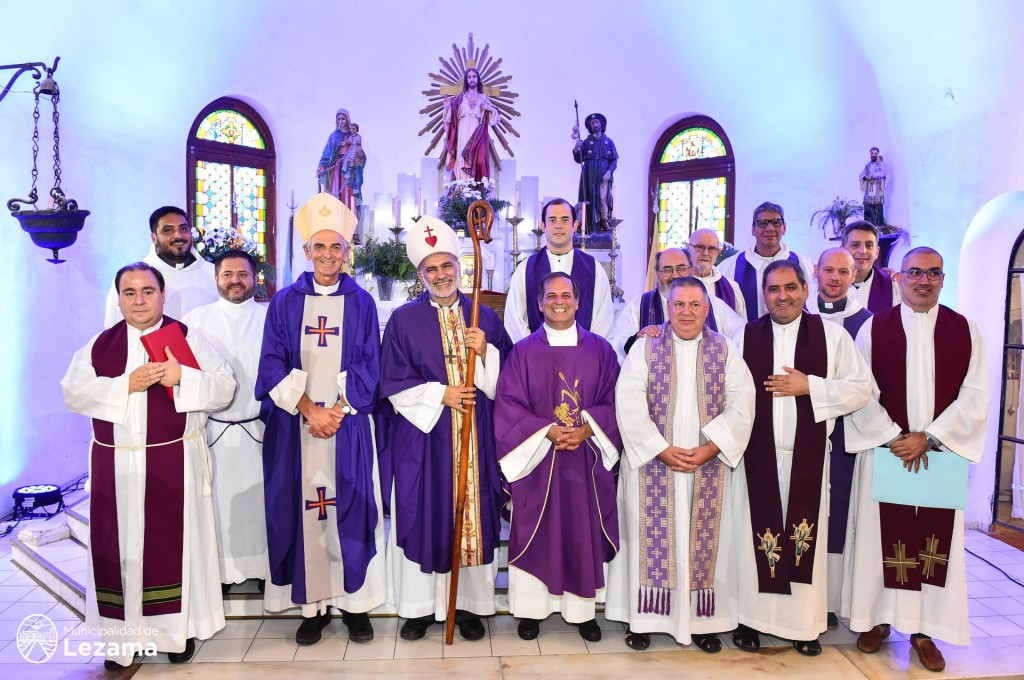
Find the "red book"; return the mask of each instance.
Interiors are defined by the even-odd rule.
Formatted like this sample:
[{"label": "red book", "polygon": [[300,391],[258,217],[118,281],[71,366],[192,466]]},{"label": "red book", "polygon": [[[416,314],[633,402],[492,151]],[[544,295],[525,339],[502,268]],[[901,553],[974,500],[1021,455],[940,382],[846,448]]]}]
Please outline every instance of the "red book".
[{"label": "red book", "polygon": [[[181,329],[181,325],[177,322],[172,322],[151,333],[141,336],[141,340],[152,362],[163,362],[167,360],[165,349],[169,347],[172,353],[181,365],[201,370],[197,361]],[[173,400],[173,386],[165,386],[169,397]]]}]

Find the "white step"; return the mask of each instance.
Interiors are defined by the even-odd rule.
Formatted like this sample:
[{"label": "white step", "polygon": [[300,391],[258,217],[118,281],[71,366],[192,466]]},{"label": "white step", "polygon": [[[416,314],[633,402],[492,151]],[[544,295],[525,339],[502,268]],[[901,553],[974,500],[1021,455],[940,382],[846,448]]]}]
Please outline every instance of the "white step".
[{"label": "white step", "polygon": [[26,573],[84,618],[85,606],[85,589],[87,550],[82,544],[73,538],[68,538],[38,547],[27,544],[13,537],[10,542],[12,551],[12,561]]}]

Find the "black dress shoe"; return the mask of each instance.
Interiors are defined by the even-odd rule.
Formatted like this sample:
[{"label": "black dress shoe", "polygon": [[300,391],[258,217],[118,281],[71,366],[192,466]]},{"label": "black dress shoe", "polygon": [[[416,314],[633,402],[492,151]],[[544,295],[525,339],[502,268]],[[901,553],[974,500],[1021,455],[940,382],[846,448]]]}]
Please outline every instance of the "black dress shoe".
[{"label": "black dress shoe", "polygon": [[295,638],[298,645],[311,645],[321,640],[321,630],[328,625],[332,618],[330,610],[322,614],[315,615],[312,617],[304,617],[296,633]]},{"label": "black dress shoe", "polygon": [[760,650],[760,645],[759,632],[747,626],[740,624],[733,633],[733,641],[735,646],[739,649],[749,652],[756,652]]},{"label": "black dress shoe", "polygon": [[224,596],[228,595],[233,584],[229,583],[222,583],[222,596]]},{"label": "black dress shoe", "polygon": [[104,661],[104,669],[107,671],[116,671],[123,670],[129,668],[138,661],[138,654],[135,654],[131,663],[127,666],[123,666],[117,662],[112,660],[106,659]]},{"label": "black dress shoe", "polygon": [[834,630],[838,628],[839,624],[839,620],[837,615],[833,612],[828,612],[827,617],[827,628],[830,630]]},{"label": "black dress shoe", "polygon": [[186,640],[185,649],[181,652],[172,652],[168,653],[168,659],[171,664],[182,664],[187,662],[195,655],[195,642],[193,637]]},{"label": "black dress shoe", "polygon": [[265,579],[256,579],[257,581],[257,586],[260,593],[265,593],[265,586],[266,582]]},{"label": "black dress shoe", "polygon": [[648,649],[650,645],[650,635],[646,633],[639,633],[628,631],[626,631],[624,639],[626,643],[630,648],[638,651],[642,651]]},{"label": "black dress shoe", "polygon": [[579,635],[586,641],[595,642],[600,641],[602,637],[602,632],[595,618],[591,620],[578,624]]},{"label": "black dress shoe", "polygon": [[466,641],[476,641],[481,639],[485,636],[486,631],[480,617],[470,612],[461,610],[456,610],[456,622],[459,628],[460,634]]},{"label": "black dress shoe", "polygon": [[799,653],[805,656],[813,657],[821,654],[822,650],[820,643],[817,639],[807,641],[793,641],[793,647]]},{"label": "black dress shoe", "polygon": [[535,619],[522,618],[519,622],[518,627],[518,634],[521,639],[526,640],[533,640],[538,637],[540,628],[539,627],[540,621]]},{"label": "black dress shoe", "polygon": [[707,653],[717,653],[721,650],[723,645],[720,636],[714,633],[710,634],[691,634],[692,641],[698,648]]},{"label": "black dress shoe", "polygon": [[374,632],[369,617],[366,613],[353,613],[342,611],[342,620],[348,629],[350,642],[363,643],[371,641],[374,637]]},{"label": "black dress shoe", "polygon": [[401,628],[400,633],[400,637],[405,640],[412,641],[422,639],[425,635],[426,631],[435,621],[433,614],[422,617],[407,619]]}]

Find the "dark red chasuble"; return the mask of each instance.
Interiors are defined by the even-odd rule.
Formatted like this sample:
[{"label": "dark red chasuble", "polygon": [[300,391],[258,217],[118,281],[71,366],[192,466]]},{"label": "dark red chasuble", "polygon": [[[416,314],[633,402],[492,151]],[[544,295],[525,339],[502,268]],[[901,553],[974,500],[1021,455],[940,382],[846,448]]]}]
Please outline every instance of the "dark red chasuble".
[{"label": "dark red chasuble", "polygon": [[[941,587],[945,585],[955,514],[953,509],[920,507],[880,502],[880,534],[883,562],[884,584],[886,588],[920,590],[922,583]],[[907,395],[907,341],[899,305],[878,313],[874,316],[871,329],[872,349],[872,371],[880,392],[879,402],[903,433],[910,432],[907,410],[908,396],[919,399],[919,395]],[[935,398],[933,419],[937,417],[955,401],[968,371],[972,348],[969,326],[966,318],[940,304],[937,314],[934,347],[935,373]]]},{"label": "dark red chasuble", "polygon": [[[748,489],[753,546],[755,550],[759,593],[791,594],[790,582],[811,583],[815,550],[819,533],[818,522],[826,447],[826,422],[815,423],[810,395],[796,397],[796,431],[786,517],[783,517],[775,445],[772,394],[764,388],[764,381],[774,373],[774,350],[772,320],[769,314],[745,326],[744,358],[749,367],[756,387],[755,414],[750,441],[743,457]],[[803,312],[797,334],[793,367],[808,375],[827,377],[827,343],[821,317]]]},{"label": "dark red chasuble", "polygon": [[[185,432],[187,413],[177,413],[164,387],[157,383],[147,389],[146,462],[144,517],[145,526],[143,553],[143,616],[181,612],[184,518],[184,445],[181,440]],[[104,617],[124,620],[124,588],[121,568],[115,474],[115,456],[132,454],[114,446],[114,424],[93,418],[90,540],[99,613]],[[125,374],[128,354],[128,334],[126,321],[122,321],[99,335],[92,348],[91,357],[97,376],[114,378]],[[162,325],[178,323],[187,338],[188,328],[164,315]]]}]

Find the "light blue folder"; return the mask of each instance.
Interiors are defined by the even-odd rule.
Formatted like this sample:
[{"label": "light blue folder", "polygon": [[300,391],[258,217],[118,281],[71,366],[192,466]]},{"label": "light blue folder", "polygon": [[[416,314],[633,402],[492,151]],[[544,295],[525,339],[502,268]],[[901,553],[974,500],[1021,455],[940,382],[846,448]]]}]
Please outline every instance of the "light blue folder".
[{"label": "light blue folder", "polygon": [[966,505],[968,485],[968,461],[959,455],[944,451],[928,451],[928,470],[922,466],[917,473],[906,470],[901,459],[893,454],[889,448],[874,448],[874,459],[872,497],[875,501],[908,505],[941,508],[964,509]]}]

